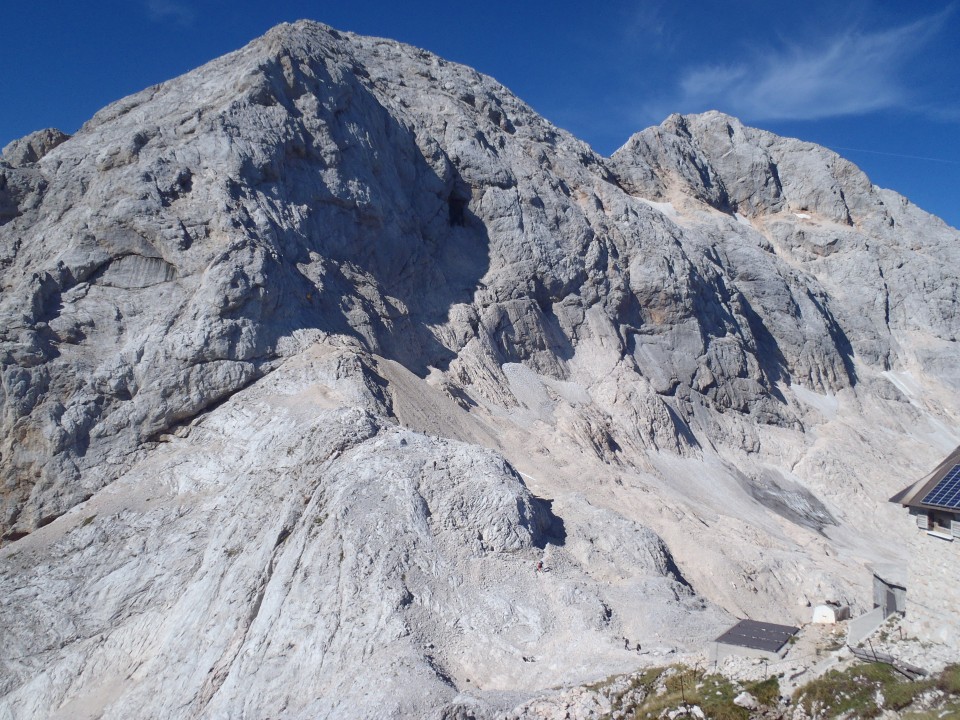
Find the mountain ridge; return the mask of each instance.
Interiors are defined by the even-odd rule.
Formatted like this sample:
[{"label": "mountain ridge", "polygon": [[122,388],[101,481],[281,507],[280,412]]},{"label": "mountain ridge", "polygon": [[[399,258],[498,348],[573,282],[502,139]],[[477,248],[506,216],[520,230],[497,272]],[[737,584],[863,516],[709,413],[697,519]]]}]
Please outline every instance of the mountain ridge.
[{"label": "mountain ridge", "polygon": [[[273,30],[242,49],[106,107],[69,139],[50,133],[7,146],[0,167],[0,304],[2,356],[3,586],[11,598],[1,625],[17,659],[6,661],[1,702],[25,714],[82,706],[117,717],[143,707],[201,717],[236,714],[353,715],[381,704],[400,714],[439,712],[468,700],[504,710],[543,688],[636,666],[639,657],[622,644],[694,652],[735,614],[801,620],[810,604],[830,600],[866,608],[870,563],[911,559],[910,520],[884,501],[957,444],[957,234],[825,149],[751,129],[720,113],[672,117],[635,135],[608,159],[539,116],[493,79],[410,46],[301,22]],[[295,677],[275,688],[255,678],[258,664]],[[292,689],[309,675],[310,699]]]}]

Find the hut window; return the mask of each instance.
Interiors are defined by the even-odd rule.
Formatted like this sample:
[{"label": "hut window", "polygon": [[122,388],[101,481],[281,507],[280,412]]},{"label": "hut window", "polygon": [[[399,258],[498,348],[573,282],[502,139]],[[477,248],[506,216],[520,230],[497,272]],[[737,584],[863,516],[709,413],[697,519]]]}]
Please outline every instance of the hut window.
[{"label": "hut window", "polygon": [[951,515],[949,514],[938,512],[934,514],[933,530],[947,535],[951,535]]}]

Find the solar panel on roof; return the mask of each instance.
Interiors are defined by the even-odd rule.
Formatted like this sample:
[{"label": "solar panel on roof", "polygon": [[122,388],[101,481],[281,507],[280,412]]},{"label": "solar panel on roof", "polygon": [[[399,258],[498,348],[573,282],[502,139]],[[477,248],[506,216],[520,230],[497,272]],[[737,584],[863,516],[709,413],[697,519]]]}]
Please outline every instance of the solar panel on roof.
[{"label": "solar panel on roof", "polygon": [[955,509],[960,509],[960,464],[953,467],[944,477],[922,500],[922,504],[933,505]]},{"label": "solar panel on roof", "polygon": [[771,652],[778,652],[791,637],[798,632],[798,628],[790,626],[747,620],[742,620],[715,640],[717,642]]}]

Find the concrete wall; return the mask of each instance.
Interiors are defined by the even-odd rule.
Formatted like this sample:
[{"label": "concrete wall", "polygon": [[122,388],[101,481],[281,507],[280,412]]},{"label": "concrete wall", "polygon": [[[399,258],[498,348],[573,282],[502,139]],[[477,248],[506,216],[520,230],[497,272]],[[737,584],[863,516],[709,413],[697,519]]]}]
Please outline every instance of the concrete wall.
[{"label": "concrete wall", "polygon": [[949,541],[918,530],[910,543],[911,549],[908,574],[904,631],[921,639],[955,646],[960,644],[960,544],[960,540]]},{"label": "concrete wall", "polygon": [[879,628],[885,620],[885,616],[883,607],[877,607],[867,613],[849,621],[847,631],[847,643],[852,646],[857,645]]},{"label": "concrete wall", "polygon": [[875,574],[873,579],[874,593],[874,599],[873,601],[874,607],[882,607],[884,618],[895,612],[906,612],[906,590],[902,587],[887,581]]}]

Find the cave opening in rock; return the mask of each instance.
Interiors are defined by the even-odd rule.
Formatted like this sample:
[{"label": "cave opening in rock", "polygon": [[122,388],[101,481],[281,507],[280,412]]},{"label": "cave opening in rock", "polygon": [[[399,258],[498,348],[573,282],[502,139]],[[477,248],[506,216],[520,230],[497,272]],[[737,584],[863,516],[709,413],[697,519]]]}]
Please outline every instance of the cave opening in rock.
[{"label": "cave opening in rock", "polygon": [[468,199],[461,196],[454,192],[448,197],[449,219],[449,223],[452,228],[458,226],[462,227],[466,225],[466,211],[468,203]]}]

